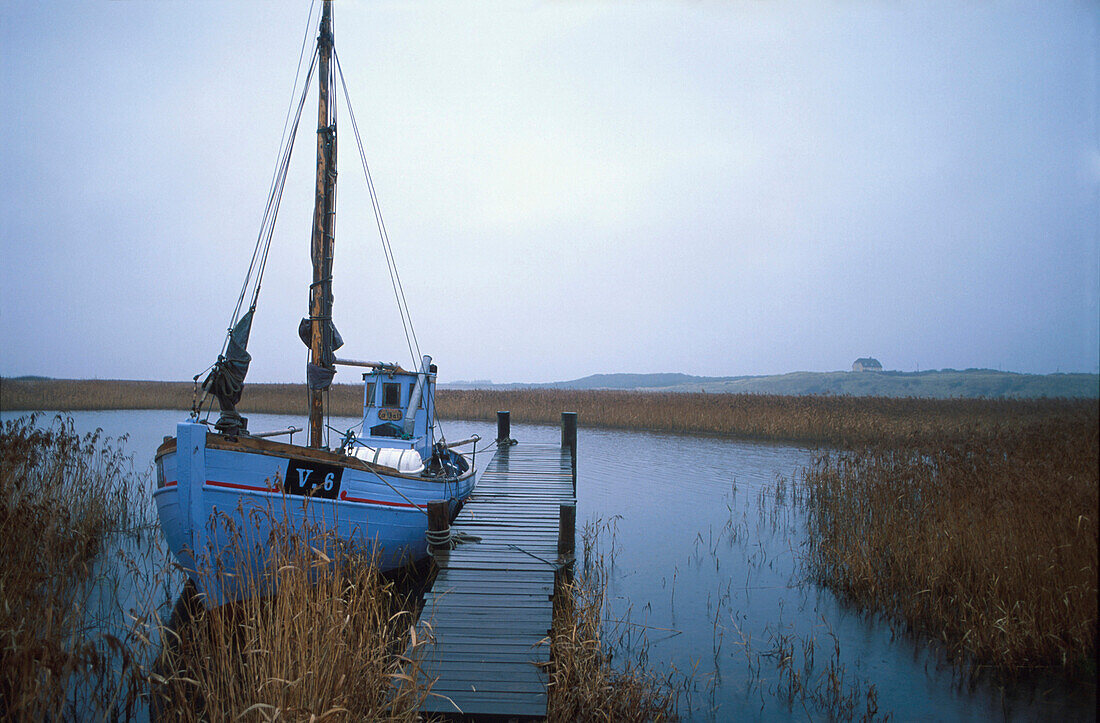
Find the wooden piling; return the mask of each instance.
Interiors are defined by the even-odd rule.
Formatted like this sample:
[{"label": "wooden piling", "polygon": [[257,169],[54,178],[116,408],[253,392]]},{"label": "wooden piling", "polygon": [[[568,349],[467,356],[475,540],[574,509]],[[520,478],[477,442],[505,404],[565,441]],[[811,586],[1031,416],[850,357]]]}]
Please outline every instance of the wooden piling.
[{"label": "wooden piling", "polygon": [[[441,533],[448,529],[449,525],[449,506],[447,501],[440,500],[429,502],[427,508],[428,513],[429,533]],[[442,550],[449,549],[449,542],[445,543],[436,541],[429,541],[429,550],[433,553]]]},{"label": "wooden piling", "polygon": [[561,445],[563,449],[568,448],[571,453],[573,494],[576,495],[577,471],[577,420],[578,416],[576,412],[561,412]]},{"label": "wooden piling", "polygon": [[510,411],[497,411],[497,443],[505,442],[510,439]]},{"label": "wooden piling", "polygon": [[575,502],[571,504],[560,504],[559,509],[559,521],[557,547],[557,558],[558,568],[555,583],[559,590],[564,585],[571,584],[573,579],[573,561],[575,557],[575,535],[576,507]]}]

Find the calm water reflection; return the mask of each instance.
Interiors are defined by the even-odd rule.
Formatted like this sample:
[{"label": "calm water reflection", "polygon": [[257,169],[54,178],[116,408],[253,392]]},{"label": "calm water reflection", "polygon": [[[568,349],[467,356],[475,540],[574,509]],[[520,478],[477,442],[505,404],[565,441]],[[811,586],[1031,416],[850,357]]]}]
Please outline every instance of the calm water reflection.
[{"label": "calm water reflection", "polygon": [[[1094,719],[1096,690],[1069,692],[1004,691],[983,684],[971,691],[959,685],[928,644],[892,633],[886,624],[843,607],[832,595],[804,579],[797,561],[804,538],[803,520],[782,480],[792,480],[814,451],[793,446],[582,428],[579,433],[578,522],[604,520],[611,528],[600,537],[605,558],[613,562],[608,591],[611,618],[630,621],[619,626],[626,655],[645,650],[652,668],[693,674],[685,718],[695,720],[823,718],[825,714],[810,696],[786,696],[793,678],[782,666],[784,645],[789,645],[795,673],[806,690],[825,694],[825,671],[831,662],[844,680],[843,691],[856,693],[857,716],[863,709],[867,687],[876,688],[879,710],[903,720],[1074,719]],[[147,481],[155,448],[184,415],[171,411],[80,412],[73,415],[80,432],[100,427],[111,436],[127,434],[136,469]],[[493,423],[443,422],[446,437],[456,440],[477,432],[488,441],[496,435]],[[557,427],[513,425],[512,436],[524,443],[560,441]],[[250,415],[249,427],[255,432],[304,425],[301,418],[276,415]],[[357,419],[337,419],[332,425],[342,429],[357,424]],[[805,666],[807,651],[813,648],[813,669]]]}]

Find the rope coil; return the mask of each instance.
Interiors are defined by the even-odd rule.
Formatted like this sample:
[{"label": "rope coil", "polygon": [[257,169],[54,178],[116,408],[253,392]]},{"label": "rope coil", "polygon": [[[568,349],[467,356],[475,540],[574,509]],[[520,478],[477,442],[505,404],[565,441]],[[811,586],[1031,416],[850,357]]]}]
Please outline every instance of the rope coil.
[{"label": "rope coil", "polygon": [[452,541],[452,547],[457,547],[457,545],[465,543],[480,543],[483,538],[468,533],[460,532],[454,532],[451,537]]},{"label": "rope coil", "polygon": [[430,529],[426,530],[425,536],[428,543],[434,547],[443,547],[450,550],[453,546],[452,542],[451,527],[448,526],[442,530],[434,531]]},{"label": "rope coil", "polygon": [[481,537],[462,532],[452,532],[452,527],[448,527],[440,531],[426,530],[425,536],[428,543],[433,546],[454,549],[460,544],[479,543],[483,540]]}]

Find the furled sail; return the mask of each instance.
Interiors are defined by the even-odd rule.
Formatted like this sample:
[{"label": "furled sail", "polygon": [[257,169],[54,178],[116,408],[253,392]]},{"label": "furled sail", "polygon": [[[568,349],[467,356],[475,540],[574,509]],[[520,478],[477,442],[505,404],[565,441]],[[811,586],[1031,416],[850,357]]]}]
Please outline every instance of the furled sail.
[{"label": "furled sail", "polygon": [[230,332],[225,355],[220,357],[203,383],[203,390],[216,396],[218,400],[222,414],[216,426],[219,430],[245,429],[246,421],[236,412],[235,407],[241,399],[244,381],[251,359],[246,349],[250,333],[254,312],[254,308],[243,315]]}]

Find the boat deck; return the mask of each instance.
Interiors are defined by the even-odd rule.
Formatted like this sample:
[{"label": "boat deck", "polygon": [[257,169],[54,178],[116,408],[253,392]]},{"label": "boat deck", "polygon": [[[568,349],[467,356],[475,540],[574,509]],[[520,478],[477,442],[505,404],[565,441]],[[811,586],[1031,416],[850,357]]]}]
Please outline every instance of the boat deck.
[{"label": "boat deck", "polygon": [[463,509],[452,525],[452,533],[480,538],[434,553],[439,572],[426,598],[420,625],[431,637],[424,654],[423,673],[434,682],[424,712],[468,716],[545,717],[547,708],[547,677],[544,666],[549,660],[549,644],[561,506],[576,506],[572,454],[566,446],[521,444],[499,448]]}]

